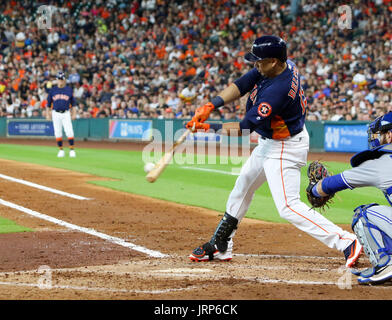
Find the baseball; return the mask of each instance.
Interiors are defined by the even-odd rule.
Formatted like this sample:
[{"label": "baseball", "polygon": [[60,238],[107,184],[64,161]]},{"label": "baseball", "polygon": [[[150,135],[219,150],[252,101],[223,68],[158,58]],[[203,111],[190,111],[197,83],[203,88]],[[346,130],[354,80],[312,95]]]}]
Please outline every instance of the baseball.
[{"label": "baseball", "polygon": [[144,167],[144,171],[147,173],[151,171],[155,166],[155,164],[150,162],[149,162],[147,163],[146,163]]}]

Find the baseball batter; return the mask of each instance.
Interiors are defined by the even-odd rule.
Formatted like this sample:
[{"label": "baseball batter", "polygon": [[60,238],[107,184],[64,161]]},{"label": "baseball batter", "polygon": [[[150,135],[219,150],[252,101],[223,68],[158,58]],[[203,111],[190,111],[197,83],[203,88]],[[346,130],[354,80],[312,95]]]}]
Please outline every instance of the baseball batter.
[{"label": "baseball batter", "polygon": [[56,77],[57,81],[57,86],[55,86],[49,91],[47,99],[47,109],[46,116],[47,120],[52,120],[54,129],[54,133],[59,149],[57,156],[61,158],[65,156],[65,153],[63,149],[63,128],[68,139],[70,148],[69,157],[76,157],[76,153],[74,149],[74,134],[72,122],[76,117],[76,103],[73,94],[72,88],[66,85],[66,80],[63,72],[59,72]]},{"label": "baseball batter", "polygon": [[354,271],[353,273],[359,276],[357,281],[361,284],[380,284],[392,279],[392,174],[392,111],[387,114],[378,118],[369,125],[369,145],[370,149],[359,153],[353,156],[351,160],[352,169],[347,170],[339,174],[324,178],[312,187],[312,194],[317,197],[326,197],[342,190],[363,187],[375,187],[382,191],[391,206],[379,205],[375,203],[359,206],[354,211],[355,213],[353,218],[352,227],[370,260],[372,267],[362,271]]},{"label": "baseball batter", "polygon": [[299,70],[293,62],[287,59],[286,42],[280,38],[273,36],[262,36],[254,41],[251,51],[245,55],[245,59],[254,63],[255,67],[226,88],[208,103],[196,110],[195,115],[186,127],[209,129],[205,121],[213,110],[233,101],[250,92],[247,102],[245,118],[240,122],[224,123],[222,129],[242,135],[254,131],[260,135],[259,142],[242,168],[226,204],[226,211],[210,241],[195,249],[189,257],[194,261],[205,261],[214,259],[227,260],[232,259],[233,237],[238,226],[248,209],[255,192],[263,183],[268,182],[272,196],[280,216],[329,247],[345,253],[347,267],[351,267],[357,260],[362,249],[355,235],[340,228],[300,200],[300,185],[301,167],[306,165],[309,146],[309,137],[304,124],[307,107],[307,102],[301,84]]}]

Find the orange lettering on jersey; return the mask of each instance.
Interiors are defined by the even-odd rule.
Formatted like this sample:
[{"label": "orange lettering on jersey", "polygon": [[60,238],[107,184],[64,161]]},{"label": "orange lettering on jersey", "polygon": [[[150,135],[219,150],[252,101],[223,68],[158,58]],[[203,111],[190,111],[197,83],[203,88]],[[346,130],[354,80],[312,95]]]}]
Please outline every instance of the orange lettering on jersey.
[{"label": "orange lettering on jersey", "polygon": [[255,85],[251,94],[250,95],[250,99],[252,102],[252,104],[254,104],[256,95],[257,95],[257,85]]},{"label": "orange lettering on jersey", "polygon": [[286,124],[285,125],[285,121],[279,116],[274,116],[271,120],[271,128],[273,131],[272,138],[278,140],[286,138],[290,136],[290,133]]},{"label": "orange lettering on jersey", "polygon": [[291,89],[288,95],[290,97],[294,100],[295,99],[296,91],[295,91],[292,89]]},{"label": "orange lettering on jersey", "polygon": [[293,76],[291,84],[291,88],[288,95],[290,97],[294,100],[298,90],[298,77],[299,75],[298,70],[294,65],[293,70]]}]

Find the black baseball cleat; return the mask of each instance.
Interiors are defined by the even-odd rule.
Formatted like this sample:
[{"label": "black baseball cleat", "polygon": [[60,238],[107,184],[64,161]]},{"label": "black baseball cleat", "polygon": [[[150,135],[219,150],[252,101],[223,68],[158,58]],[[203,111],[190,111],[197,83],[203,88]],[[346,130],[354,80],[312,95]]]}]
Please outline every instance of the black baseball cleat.
[{"label": "black baseball cleat", "polygon": [[221,252],[215,247],[217,246],[210,244],[212,243],[207,242],[207,243],[193,250],[189,257],[190,260],[198,262],[205,261],[217,260],[224,261],[230,261],[232,258],[232,246],[229,246],[227,250],[225,252]]}]

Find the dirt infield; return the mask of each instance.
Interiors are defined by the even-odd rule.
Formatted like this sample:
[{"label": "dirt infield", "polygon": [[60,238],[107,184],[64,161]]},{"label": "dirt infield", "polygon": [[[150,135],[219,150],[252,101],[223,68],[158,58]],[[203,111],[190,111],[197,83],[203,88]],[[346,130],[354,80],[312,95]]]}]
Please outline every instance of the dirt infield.
[{"label": "dirt infield", "polygon": [[[4,299],[75,299],[174,300],[246,300],[299,299],[310,300],[359,299],[391,299],[392,287],[388,285],[375,287],[359,286],[349,272],[343,268],[344,260],[342,253],[330,249],[288,224],[274,224],[244,218],[236,234],[234,259],[229,262],[193,263],[187,259],[190,250],[210,237],[222,213],[163,201],[116,191],[90,184],[90,180],[103,179],[89,175],[0,159],[0,173],[90,199],[78,200],[0,178],[0,199],[19,206],[14,208],[0,203],[0,216],[11,219],[24,226],[32,228],[35,232],[16,233],[0,235],[1,264],[0,269],[0,297]],[[119,143],[78,142],[78,148],[94,147],[135,149],[135,144]],[[51,141],[28,140],[28,144],[40,144],[53,145]],[[326,160],[327,154],[315,154],[311,158]],[[4,140],[0,143],[27,143],[21,140]],[[351,155],[340,154],[341,159],[347,160]],[[368,266],[366,259],[362,258],[361,267]],[[153,257],[153,253],[160,253],[161,257]],[[343,229],[349,230],[349,226],[344,224]]]}]

